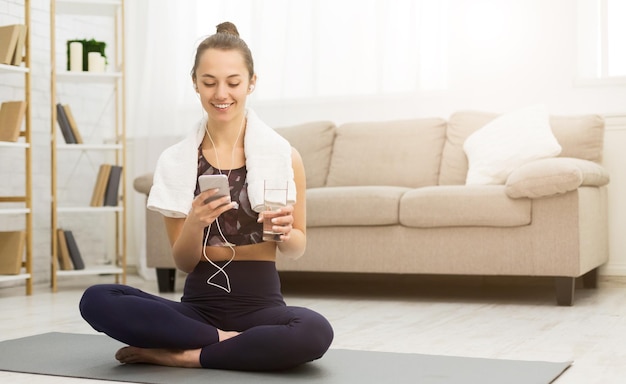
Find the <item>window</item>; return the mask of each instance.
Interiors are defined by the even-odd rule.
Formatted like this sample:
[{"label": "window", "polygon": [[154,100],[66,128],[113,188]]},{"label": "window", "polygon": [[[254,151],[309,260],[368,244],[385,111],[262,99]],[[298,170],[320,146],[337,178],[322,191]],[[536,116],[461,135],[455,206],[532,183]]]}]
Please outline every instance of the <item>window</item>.
[{"label": "window", "polygon": [[227,2],[197,2],[197,36],[205,36],[214,33],[216,25],[223,21],[231,21],[236,24],[241,35],[252,51],[259,80],[255,95],[258,101],[271,101],[291,99],[338,98],[349,96],[369,96],[408,93],[426,89],[442,89],[446,87],[447,75],[447,0],[395,0],[392,4],[384,0],[364,0],[359,2],[339,0],[236,0]]},{"label": "window", "polygon": [[626,31],[626,0],[578,0],[578,78],[583,83],[601,83],[612,84],[626,82]]}]

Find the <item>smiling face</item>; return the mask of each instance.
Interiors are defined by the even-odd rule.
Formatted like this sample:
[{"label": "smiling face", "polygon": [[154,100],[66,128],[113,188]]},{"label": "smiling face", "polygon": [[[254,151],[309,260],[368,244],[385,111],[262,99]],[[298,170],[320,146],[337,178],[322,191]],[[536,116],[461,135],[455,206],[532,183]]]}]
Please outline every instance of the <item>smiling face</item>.
[{"label": "smiling face", "polygon": [[250,91],[250,85],[254,84],[255,76],[251,78],[243,57],[237,50],[206,49],[199,59],[195,74],[195,85],[203,107],[208,114],[210,120],[226,123],[242,117],[245,112],[246,99]]}]

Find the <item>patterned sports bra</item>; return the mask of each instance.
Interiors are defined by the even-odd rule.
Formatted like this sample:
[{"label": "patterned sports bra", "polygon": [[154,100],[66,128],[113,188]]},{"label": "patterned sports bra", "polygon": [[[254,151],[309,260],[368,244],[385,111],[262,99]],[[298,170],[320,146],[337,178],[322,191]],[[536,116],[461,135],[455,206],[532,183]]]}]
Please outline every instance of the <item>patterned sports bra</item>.
[{"label": "patterned sports bra", "polygon": [[[207,245],[212,246],[228,246],[225,240],[232,245],[238,246],[254,244],[262,242],[262,223],[257,223],[258,213],[252,210],[247,192],[247,171],[245,165],[237,169],[232,169],[229,176],[229,180],[231,200],[236,201],[239,205],[239,209],[232,209],[221,214],[215,222],[211,225]],[[219,170],[208,163],[202,153],[201,146],[198,149],[198,170],[197,175],[228,174],[229,171]],[[194,192],[194,196],[200,195],[200,188],[196,181],[196,187]],[[207,228],[204,229],[203,243],[207,233]]]}]

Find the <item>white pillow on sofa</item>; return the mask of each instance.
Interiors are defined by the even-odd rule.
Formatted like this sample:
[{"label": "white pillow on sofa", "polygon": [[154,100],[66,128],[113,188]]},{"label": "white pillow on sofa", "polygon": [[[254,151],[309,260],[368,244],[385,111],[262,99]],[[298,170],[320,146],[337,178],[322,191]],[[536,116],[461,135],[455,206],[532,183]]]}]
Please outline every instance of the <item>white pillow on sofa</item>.
[{"label": "white pillow on sofa", "polygon": [[549,122],[549,115],[546,109],[540,105],[525,108],[501,115],[473,133],[465,141],[463,147],[468,159],[469,167],[466,180],[466,185],[489,184],[504,184],[510,173],[518,167],[530,161],[557,156],[561,151],[561,147],[552,132]]}]

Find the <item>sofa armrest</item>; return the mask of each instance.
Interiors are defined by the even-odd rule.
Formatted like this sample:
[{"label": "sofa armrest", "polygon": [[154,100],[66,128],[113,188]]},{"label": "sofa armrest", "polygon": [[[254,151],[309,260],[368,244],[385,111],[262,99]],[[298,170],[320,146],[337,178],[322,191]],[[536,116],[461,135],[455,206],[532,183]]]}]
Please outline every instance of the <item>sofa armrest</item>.
[{"label": "sofa armrest", "polygon": [[153,180],[153,173],[149,173],[137,177],[134,179],[133,186],[136,191],[148,195],[152,186]]},{"label": "sofa armrest", "polygon": [[508,196],[512,198],[538,198],[552,196],[572,191],[582,186],[602,186],[608,184],[610,179],[607,171],[600,165],[591,161],[575,158],[558,157],[536,160],[528,163],[518,168],[510,174],[506,182],[505,189]]}]

